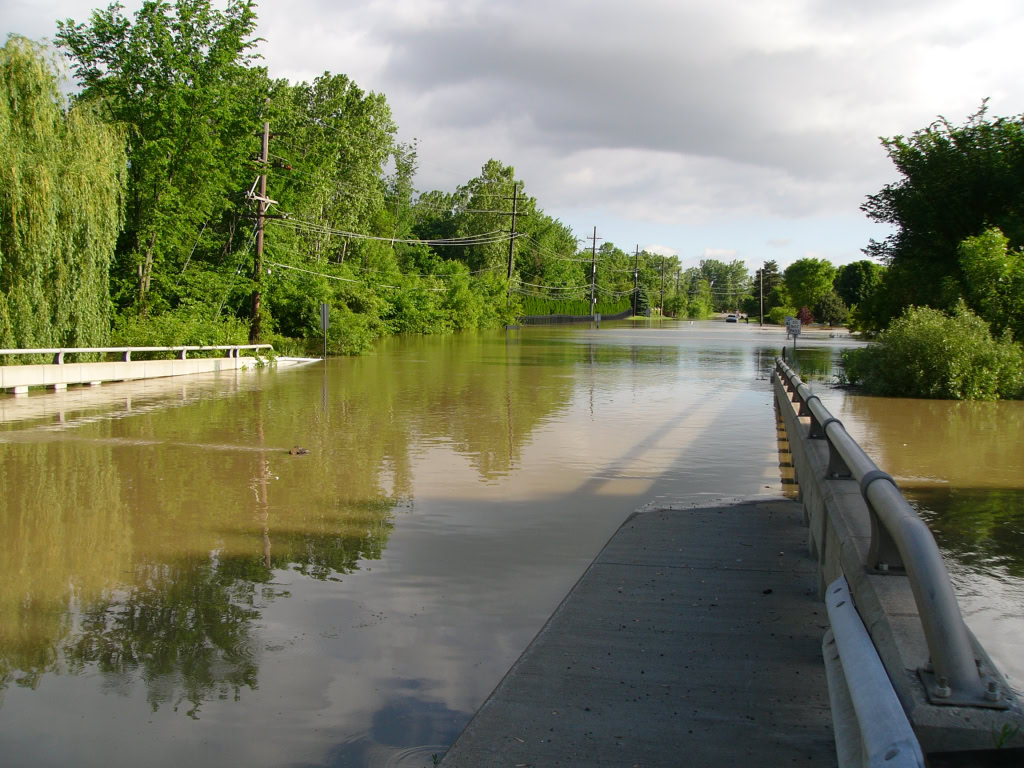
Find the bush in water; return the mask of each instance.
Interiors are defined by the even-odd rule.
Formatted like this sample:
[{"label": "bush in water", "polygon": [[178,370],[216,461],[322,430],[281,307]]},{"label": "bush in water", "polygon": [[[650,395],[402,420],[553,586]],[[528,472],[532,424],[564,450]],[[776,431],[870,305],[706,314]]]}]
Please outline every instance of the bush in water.
[{"label": "bush in water", "polygon": [[911,307],[886,330],[879,335],[878,343],[865,348],[844,351],[843,358],[848,382],[862,385],[868,393],[894,396],[974,400],[1024,397],[1024,349],[1007,336],[994,340],[987,323],[961,303],[951,315],[926,307]]}]

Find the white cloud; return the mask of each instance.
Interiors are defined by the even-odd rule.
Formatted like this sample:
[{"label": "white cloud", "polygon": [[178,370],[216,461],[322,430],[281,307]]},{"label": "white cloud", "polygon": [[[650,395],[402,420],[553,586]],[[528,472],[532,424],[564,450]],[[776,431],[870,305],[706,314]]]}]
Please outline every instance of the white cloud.
[{"label": "white cloud", "polygon": [[[327,70],[350,75],[363,89],[386,93],[403,139],[420,139],[418,187],[449,189],[473,176],[491,156],[512,165],[545,210],[586,211],[634,224],[630,240],[682,241],[688,228],[718,226],[723,236],[736,221],[784,222],[786,239],[816,251],[851,253],[863,246],[859,204],[896,176],[876,137],[910,133],[942,114],[959,123],[990,95],[993,115],[1024,112],[1024,75],[1016,53],[1024,28],[1018,0],[861,0],[856,4],[835,0],[634,0],[628,13],[611,0],[353,0],[342,4],[317,0],[294,0],[260,6],[262,50],[271,75],[307,80]],[[5,1],[0,32],[17,30],[35,37],[53,32],[52,18],[86,19],[96,0]],[[745,240],[783,249],[771,228]],[[813,226],[827,217],[839,226]]]},{"label": "white cloud", "polygon": [[651,244],[643,247],[643,251],[663,256],[678,256],[679,250],[676,248],[659,244]]},{"label": "white cloud", "polygon": [[730,249],[704,248],[703,258],[708,259],[713,259],[721,261],[733,260],[737,257],[738,251]]}]

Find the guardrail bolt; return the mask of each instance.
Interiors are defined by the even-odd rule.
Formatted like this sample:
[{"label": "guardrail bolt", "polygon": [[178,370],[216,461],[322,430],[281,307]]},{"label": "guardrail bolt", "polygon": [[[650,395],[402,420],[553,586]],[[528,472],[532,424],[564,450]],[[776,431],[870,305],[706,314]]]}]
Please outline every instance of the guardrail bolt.
[{"label": "guardrail bolt", "polygon": [[998,701],[1001,697],[998,683],[995,681],[989,681],[987,685],[987,689],[985,693],[985,698],[990,701]]},{"label": "guardrail bolt", "polygon": [[949,683],[948,678],[941,676],[936,679],[936,687],[934,693],[937,698],[947,698],[951,697],[952,693]]}]

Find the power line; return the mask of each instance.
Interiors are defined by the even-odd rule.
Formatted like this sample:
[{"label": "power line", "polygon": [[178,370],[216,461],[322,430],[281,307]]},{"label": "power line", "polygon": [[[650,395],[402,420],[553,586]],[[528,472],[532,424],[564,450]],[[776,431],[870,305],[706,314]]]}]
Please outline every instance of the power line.
[{"label": "power line", "polygon": [[555,286],[550,286],[539,284],[528,283],[519,279],[515,279],[515,282],[520,285],[524,285],[532,287],[555,291],[556,290],[562,290],[566,291],[571,290],[586,290],[590,287],[585,285],[565,287]]},{"label": "power line", "polygon": [[[322,277],[328,279],[351,283],[362,284],[362,281],[350,278],[346,278],[290,265],[283,264],[275,262],[265,262],[269,265],[288,270],[292,270]],[[401,289],[401,286],[381,283],[368,283],[369,286],[396,289]],[[442,292],[447,290],[447,288],[427,288],[426,290],[438,292]]]},{"label": "power line", "polygon": [[396,243],[437,246],[462,246],[481,245],[505,242],[511,239],[509,234],[500,230],[454,238],[443,238],[426,240],[411,238],[402,238],[370,235],[332,228],[326,225],[292,219],[272,220],[274,226],[283,226],[298,230],[306,230],[323,234],[332,234],[347,238]]}]

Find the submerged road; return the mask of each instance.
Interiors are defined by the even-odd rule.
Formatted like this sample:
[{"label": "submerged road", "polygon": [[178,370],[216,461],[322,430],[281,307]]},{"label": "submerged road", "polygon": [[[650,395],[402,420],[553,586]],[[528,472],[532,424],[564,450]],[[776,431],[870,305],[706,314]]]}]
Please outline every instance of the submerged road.
[{"label": "submerged road", "polygon": [[799,503],[776,498],[690,508],[663,505],[634,514],[620,528],[472,720],[442,761],[444,767],[586,765],[644,766],[713,765],[776,766],[793,764],[827,766],[837,763],[820,642],[828,620],[814,587],[815,563],[806,553],[806,532]]}]

